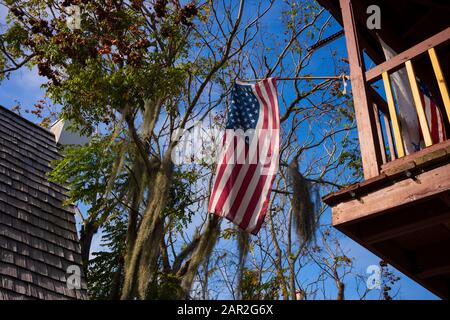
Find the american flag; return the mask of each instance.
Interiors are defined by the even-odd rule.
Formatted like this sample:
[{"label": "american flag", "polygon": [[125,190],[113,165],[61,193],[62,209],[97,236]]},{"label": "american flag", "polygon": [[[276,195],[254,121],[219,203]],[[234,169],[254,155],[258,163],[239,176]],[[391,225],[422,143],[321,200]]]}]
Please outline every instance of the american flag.
[{"label": "american flag", "polygon": [[[437,143],[442,142],[447,139],[446,134],[443,116],[436,102],[432,96],[427,86],[421,80],[417,79],[417,81],[422,102],[430,131],[433,144]],[[419,133],[422,139],[422,132]]]},{"label": "american flag", "polygon": [[209,203],[209,212],[226,218],[244,230],[253,234],[257,234],[264,220],[270,198],[271,188],[278,168],[279,152],[279,131],[280,125],[276,83],[275,78],[267,78],[255,84],[235,83],[231,93],[231,102],[221,151],[218,159],[215,179]]}]

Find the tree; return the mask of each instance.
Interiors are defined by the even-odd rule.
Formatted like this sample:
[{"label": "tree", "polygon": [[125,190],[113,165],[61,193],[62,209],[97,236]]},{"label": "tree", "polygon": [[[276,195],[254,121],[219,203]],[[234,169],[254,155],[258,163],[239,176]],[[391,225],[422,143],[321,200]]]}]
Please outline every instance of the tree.
[{"label": "tree", "polygon": [[[249,43],[258,18],[241,29],[244,0],[234,13],[232,4],[220,8],[208,3],[199,7],[194,3],[182,5],[177,1],[145,1],[4,1],[5,5],[10,9],[11,25],[3,38],[3,57],[21,58],[38,67],[40,75],[48,77],[47,92],[53,101],[62,105],[62,117],[71,120],[84,134],[92,134],[97,126],[106,126],[109,142],[95,146],[100,154],[108,154],[108,148],[114,146],[119,151],[109,173],[100,180],[104,192],[97,192],[102,196],[92,199],[96,214],[90,214],[83,227],[81,243],[88,243],[110,212],[104,202],[113,201],[115,187],[120,180],[127,185],[128,194],[122,194],[129,207],[125,257],[123,298],[147,297],[152,276],[156,271],[160,248],[159,244],[164,236],[164,211],[174,172],[170,157],[176,142],[170,142],[161,149],[157,130],[163,132],[185,127],[193,114],[203,109],[197,109],[204,89],[210,88],[216,74]],[[66,9],[70,5],[82,6],[82,29],[74,30],[68,29]],[[188,287],[200,259],[191,261],[184,286]],[[229,18],[218,28],[217,10],[222,10]],[[193,21],[196,17],[205,26],[201,31],[195,28]],[[161,116],[167,117],[162,128],[155,129]],[[3,75],[13,70],[4,63]],[[198,240],[198,247],[203,249],[205,241]],[[196,38],[200,42],[198,46],[191,45]],[[211,229],[218,222],[211,219]],[[96,218],[99,211],[102,216],[100,222]],[[82,194],[75,200],[86,200]],[[8,64],[18,65],[12,58]],[[200,54],[188,54],[190,49]],[[81,161],[72,158],[79,166]],[[84,257],[89,248],[85,245]],[[123,170],[129,175],[123,178]],[[228,26],[229,32],[223,33]]]},{"label": "tree", "polygon": [[[225,294],[214,290],[217,282],[235,298],[274,298],[295,299],[313,296],[323,273],[306,285],[300,272],[314,261],[312,251],[317,228],[323,234],[325,208],[319,203],[320,194],[356,180],[360,171],[359,160],[353,138],[354,121],[349,97],[340,93],[340,83],[335,80],[281,83],[279,89],[283,131],[280,168],[275,184],[265,226],[257,237],[249,237],[206,212],[205,206],[213,180],[214,164],[201,161],[174,166],[172,156],[181,141],[174,138],[180,131],[192,129],[198,120],[215,128],[224,128],[224,114],[229,105],[227,97],[234,79],[248,77],[297,76],[306,74],[316,51],[305,49],[319,42],[330,25],[330,19],[314,1],[283,1],[282,29],[273,31],[264,26],[264,19],[274,8],[274,1],[259,1],[246,11],[247,1],[211,1],[182,4],[176,0],[99,0],[33,1],[2,1],[9,9],[9,26],[0,39],[0,75],[4,76],[25,65],[38,68],[40,74],[48,79],[45,90],[54,103],[61,105],[60,116],[72,121],[75,129],[93,137],[89,145],[67,147],[51,175],[53,181],[70,185],[69,203],[84,202],[91,207],[84,216],[81,234],[82,253],[92,297],[102,299],[197,298],[206,298]],[[67,24],[69,4],[81,7],[81,28],[72,30]],[[101,229],[106,250],[95,254],[88,262],[93,235]],[[332,54],[331,58],[336,74],[346,71],[346,65]],[[347,167],[354,169],[352,177]]]}]

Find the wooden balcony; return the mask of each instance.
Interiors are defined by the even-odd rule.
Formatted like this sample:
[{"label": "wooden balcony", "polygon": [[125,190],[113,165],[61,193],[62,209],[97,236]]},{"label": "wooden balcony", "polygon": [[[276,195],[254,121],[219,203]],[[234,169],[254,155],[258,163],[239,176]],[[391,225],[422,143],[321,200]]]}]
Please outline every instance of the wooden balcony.
[{"label": "wooden balcony", "polygon": [[[440,297],[446,299],[450,298],[450,140],[436,139],[416,79],[420,78],[428,84],[441,113],[443,123],[440,128],[450,136],[450,99],[446,80],[450,75],[450,28],[448,20],[440,23],[447,26],[438,32],[428,30],[427,38],[414,42],[414,36],[410,36],[412,44],[388,60],[377,57],[372,60],[379,64],[369,70],[365,69],[363,49],[370,55],[378,50],[373,44],[374,36],[368,40],[370,34],[361,20],[367,1],[339,0],[338,4],[334,1],[321,1],[344,26],[349,59],[352,90],[364,176],[364,181],[347,187],[327,196],[323,199],[332,209],[332,222],[335,227]],[[398,102],[392,88],[392,74],[402,68],[406,71],[422,139],[420,150],[413,152],[405,150],[405,138],[401,127],[406,124],[400,118]],[[398,27],[391,21],[390,31],[383,30],[376,35],[400,41],[403,34],[394,32]],[[394,6],[393,2],[378,0],[377,3],[385,12]],[[414,7],[415,2],[404,4],[410,12],[423,9]],[[435,25],[440,25],[438,20]]]},{"label": "wooden balcony", "polygon": [[416,153],[390,162],[383,166],[379,175],[326,196],[323,200],[332,207],[332,221],[334,226],[348,236],[391,264],[398,269],[442,298],[449,299],[450,266],[450,139],[445,142],[429,147]]}]

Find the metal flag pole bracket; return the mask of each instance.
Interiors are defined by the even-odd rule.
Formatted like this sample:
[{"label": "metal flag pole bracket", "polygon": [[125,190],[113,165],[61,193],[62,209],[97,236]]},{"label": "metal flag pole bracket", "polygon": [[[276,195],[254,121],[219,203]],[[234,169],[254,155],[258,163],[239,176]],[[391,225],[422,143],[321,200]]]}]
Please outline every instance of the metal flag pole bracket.
[{"label": "metal flag pole bracket", "polygon": [[[342,74],[343,75],[335,76],[308,76],[288,77],[273,77],[278,81],[287,81],[308,80],[344,80],[342,81],[350,80],[349,76]],[[255,79],[240,79],[237,81],[244,82],[257,82],[265,80],[267,78],[257,78]]]},{"label": "metal flag pole bracket", "polygon": [[[350,77],[344,74],[342,74],[338,76],[309,76],[287,77],[275,77],[273,78],[277,81],[290,81],[307,80],[311,81],[312,80],[338,80],[342,81],[343,88],[342,93],[344,96],[347,92],[347,84],[348,86],[347,80],[350,80]],[[236,81],[237,83],[258,82],[265,80],[267,78],[258,78],[256,79],[239,79]]]}]

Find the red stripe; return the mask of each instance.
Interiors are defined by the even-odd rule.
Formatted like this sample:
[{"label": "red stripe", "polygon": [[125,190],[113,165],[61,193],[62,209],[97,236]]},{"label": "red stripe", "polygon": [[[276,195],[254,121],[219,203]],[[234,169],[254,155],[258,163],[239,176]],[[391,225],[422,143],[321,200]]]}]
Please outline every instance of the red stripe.
[{"label": "red stripe", "polygon": [[[255,228],[250,232],[255,235],[259,232],[259,231],[264,220],[268,207],[270,200],[271,189],[269,189],[269,191],[266,196],[264,200],[264,202],[260,212],[258,213],[259,215]],[[275,113],[275,125],[278,130],[279,127],[279,111],[276,105],[274,105]],[[272,78],[272,82],[274,89],[274,96],[277,93],[276,80]],[[272,186],[274,182],[276,175],[277,174],[273,174],[271,179],[270,186]]]},{"label": "red stripe", "polygon": [[[252,217],[254,216],[253,213],[256,207],[256,206],[259,202],[262,195],[263,189],[265,185],[268,175],[261,175],[261,173],[257,173],[260,175],[259,179],[258,184],[256,187],[251,200],[249,204],[246,209],[245,213],[240,225],[241,228],[246,229]],[[254,214],[259,215],[259,211]]]},{"label": "red stripe", "polygon": [[[234,163],[228,165],[233,166],[232,171],[221,193],[216,205],[216,209],[217,213],[222,214],[223,210],[223,207],[227,200],[230,195],[236,180],[243,165],[244,164],[238,164],[236,160],[237,160],[237,155],[234,159]],[[245,157],[249,156],[248,155],[248,148],[246,145],[244,149]],[[237,137],[235,137],[234,142],[234,146],[236,151],[237,140]]]},{"label": "red stripe", "polygon": [[[264,200],[264,202],[258,217],[257,222],[251,233],[255,235],[258,233],[264,220],[268,207],[270,200],[271,189],[269,189],[269,191],[266,196]],[[274,104],[275,115],[274,118],[276,119],[274,127],[278,129],[279,127],[279,111],[278,106]],[[273,77],[272,82],[274,90],[273,93],[275,97],[277,93],[276,81]],[[277,174],[273,174],[271,179],[270,186],[272,186],[274,182],[276,175]],[[276,157],[273,161],[277,161]],[[277,134],[279,134],[278,131]]]},{"label": "red stripe", "polygon": [[[252,191],[250,202],[246,208],[240,224],[241,228],[246,229],[253,217],[257,217],[255,226],[251,231],[254,235],[258,232],[264,219],[270,200],[270,191],[276,175],[272,174],[270,178],[267,174],[262,175],[257,169],[262,170],[266,167],[270,167],[273,162],[277,160],[277,155],[273,155],[275,147],[275,139],[272,132],[271,140],[267,152],[267,156],[271,161],[263,167],[261,167],[261,159],[258,159],[257,164],[251,163],[243,165],[236,162],[229,164],[226,161],[220,164],[217,170],[217,175],[209,205],[211,207],[216,193],[221,192],[215,208],[209,208],[215,215],[221,215],[226,201],[231,201],[230,198],[233,187],[238,187],[238,191],[234,200],[228,213],[223,212],[229,220],[236,223],[235,218],[241,204],[245,196],[252,179],[256,173],[259,177],[255,190]],[[263,119],[262,125],[260,129],[279,129],[279,116],[278,109],[276,105],[276,83],[275,79],[267,79],[255,85],[255,91],[262,105]],[[218,188],[228,165],[233,165],[232,171],[222,190],[219,191]],[[237,178],[241,170],[247,170],[240,186],[234,186]],[[272,111],[272,124],[271,128],[268,127],[268,115],[269,107]],[[265,87],[269,102],[264,97],[260,87],[262,84]],[[261,200],[263,203],[259,212],[253,212]],[[248,147],[246,144],[245,149],[245,160],[249,160]],[[270,183],[266,193],[262,194],[264,188]],[[271,89],[268,81],[272,81],[274,90]],[[233,144],[236,149],[236,140],[234,140]],[[261,135],[257,137],[261,142]],[[264,196],[264,200],[260,199]],[[259,155],[259,148],[258,153],[257,158]],[[258,148],[262,147],[258,145]]]},{"label": "red stripe", "polygon": [[[238,194],[233,203],[228,214],[227,213],[227,218],[232,221],[235,219],[237,212],[244,197],[249,184],[255,172],[258,165],[256,164],[250,164],[246,173],[243,180],[242,184],[239,189]],[[262,128],[267,128],[268,124],[268,114],[267,105],[259,87],[259,83],[255,85],[255,90],[263,105],[263,123]]]},{"label": "red stripe", "polygon": [[[264,84],[267,92],[269,96],[271,107],[273,120],[272,118],[272,129],[277,129],[278,127],[277,119],[276,115],[277,115],[275,103],[274,92],[272,91],[270,86],[268,82],[265,82]],[[273,88],[276,90],[275,88],[277,87]]]},{"label": "red stripe", "polygon": [[[269,188],[266,195],[262,195],[268,176],[267,174],[261,175],[260,171],[258,173],[260,176],[257,187],[256,186],[255,191],[249,204],[244,215],[244,217],[240,225],[243,229],[247,228],[249,223],[254,215],[259,215],[264,214],[264,211],[254,212],[255,209],[262,197],[266,198],[268,193],[270,195],[270,190]],[[272,111],[272,129],[276,128],[276,116],[274,99],[272,91],[269,85],[265,80],[264,84],[266,91],[270,101],[270,105],[267,107],[270,107]],[[272,133],[269,149],[267,155],[272,158],[267,166],[271,165],[274,159],[272,154],[274,149],[274,145],[273,132]]]},{"label": "red stripe", "polygon": [[[263,129],[267,129],[268,127],[268,103],[265,99],[260,88],[260,84],[259,83],[255,85],[255,89],[257,94],[261,101],[263,105],[264,118],[262,127],[260,128]],[[265,82],[266,80],[262,81]]]},{"label": "red stripe", "polygon": [[[210,198],[209,207],[209,211],[211,212],[215,210],[215,208],[212,208],[213,202],[218,188],[223,175],[225,170],[227,167],[227,163],[229,162],[227,158],[228,149],[227,147],[232,144],[226,144],[227,138],[227,132],[225,131],[224,137],[223,139],[222,148],[224,148],[223,152],[224,152],[221,163],[219,163],[219,165],[216,171],[216,178]],[[226,150],[224,149],[227,148]]]},{"label": "red stripe", "polygon": [[[440,110],[434,102],[434,100],[425,95],[421,90],[420,92],[420,97],[424,108],[425,116],[427,113],[427,108],[429,108],[431,119],[427,119],[432,140],[433,143],[437,143],[441,142],[446,139],[446,134],[445,130],[444,121]],[[423,133],[421,128],[419,125],[419,135],[421,140],[423,140]],[[439,126],[443,127],[442,128],[442,132],[443,137],[440,136],[439,131]],[[427,106],[426,101],[429,101],[429,107]]]},{"label": "red stripe", "polygon": [[[270,200],[271,188],[267,194],[260,212],[258,213],[259,215],[254,229],[252,230],[251,231],[252,234],[256,235],[260,229],[265,217],[268,207]],[[271,184],[272,186],[276,175],[273,175],[271,180]]]},{"label": "red stripe", "polygon": [[430,132],[431,130],[432,139],[433,143],[438,143],[439,141],[439,132],[437,115],[436,111],[436,107],[432,101],[432,100],[427,97],[425,97],[429,102],[430,111],[431,115],[431,125]]}]

